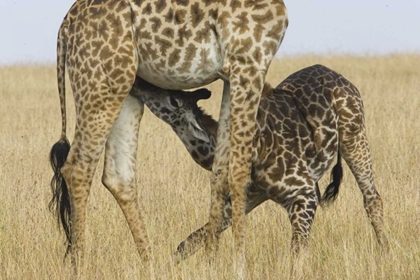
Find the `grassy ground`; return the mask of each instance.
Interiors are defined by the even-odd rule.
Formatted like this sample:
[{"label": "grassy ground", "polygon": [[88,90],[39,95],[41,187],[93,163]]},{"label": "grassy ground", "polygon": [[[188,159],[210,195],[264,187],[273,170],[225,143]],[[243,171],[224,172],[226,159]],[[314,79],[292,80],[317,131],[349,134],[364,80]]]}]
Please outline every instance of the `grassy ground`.
[{"label": "grassy ground", "polygon": [[[420,121],[417,115],[420,105],[420,55],[409,54],[382,56],[306,56],[282,59],[272,63],[267,79],[275,86],[291,73],[309,65],[321,63],[341,73],[360,89],[365,106],[367,127],[374,163],[376,186],[384,201],[386,230],[390,243],[390,253],[381,255],[372,229],[364,211],[361,193],[347,168],[340,195],[335,204],[326,209],[318,209],[310,240],[311,251],[305,272],[306,278],[317,279],[420,279]],[[189,233],[205,223],[208,217],[209,199],[209,174],[193,162],[170,128],[147,111],[142,122],[138,156],[138,189],[153,253],[151,267],[143,267],[135,249],[132,238],[122,214],[114,199],[101,184],[100,179],[103,162],[99,163],[89,200],[87,230],[86,261],[83,269],[84,279],[208,279],[210,270],[202,250],[178,266],[165,266],[172,251]],[[48,161],[48,153],[53,143],[58,140],[61,124],[54,66],[21,65],[0,68],[0,279],[63,279],[69,274],[69,259],[63,262],[64,236],[58,229],[57,223],[46,207],[51,196],[49,184],[52,174]],[[289,249],[291,231],[285,210],[268,201],[247,217],[247,274],[249,279],[273,279],[288,278],[291,264]],[[232,238],[229,230],[222,237],[213,275],[223,279],[229,278],[232,270]],[[216,114],[220,103],[221,83],[208,86],[213,92],[212,98],[201,103],[211,114]],[[74,121],[74,108],[71,93],[67,92],[70,134],[72,140]],[[322,178],[322,189],[326,186],[328,178]]]}]

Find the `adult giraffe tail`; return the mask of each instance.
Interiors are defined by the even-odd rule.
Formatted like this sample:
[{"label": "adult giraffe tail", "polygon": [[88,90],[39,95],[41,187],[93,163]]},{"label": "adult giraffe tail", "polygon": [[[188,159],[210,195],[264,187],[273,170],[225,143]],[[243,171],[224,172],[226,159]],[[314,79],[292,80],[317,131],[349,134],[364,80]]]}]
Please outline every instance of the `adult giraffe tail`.
[{"label": "adult giraffe tail", "polygon": [[69,195],[66,183],[62,175],[61,170],[66,160],[70,149],[70,145],[66,135],[66,114],[65,91],[65,74],[66,52],[66,35],[68,27],[66,19],[65,18],[58,32],[57,47],[57,74],[58,88],[61,108],[62,120],[62,128],[60,140],[54,144],[50,152],[50,161],[54,174],[51,181],[52,198],[48,205],[51,212],[53,212],[57,217],[58,224],[61,224],[66,236],[68,246],[67,247],[66,256],[69,251],[71,243],[70,216],[71,212]]},{"label": "adult giraffe tail", "polygon": [[327,187],[320,201],[321,205],[327,205],[330,203],[334,202],[338,195],[339,189],[340,184],[343,176],[343,172],[342,168],[340,151],[338,151],[337,156],[337,162],[335,166],[333,168],[331,172],[331,177],[332,181],[331,182]]}]

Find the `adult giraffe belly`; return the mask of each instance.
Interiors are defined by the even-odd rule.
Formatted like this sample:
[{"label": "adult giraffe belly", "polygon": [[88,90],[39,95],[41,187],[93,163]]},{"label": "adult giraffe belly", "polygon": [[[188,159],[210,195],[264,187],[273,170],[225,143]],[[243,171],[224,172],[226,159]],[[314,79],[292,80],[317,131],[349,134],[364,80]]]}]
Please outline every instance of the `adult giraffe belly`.
[{"label": "adult giraffe belly", "polygon": [[187,89],[204,86],[220,78],[224,78],[222,75],[222,60],[218,50],[214,48],[214,45],[206,45],[197,47],[192,43],[183,48],[174,48],[166,47],[162,41],[160,44],[151,45],[146,43],[138,45],[138,56],[139,60],[137,74],[141,78],[155,85],[165,89]]}]

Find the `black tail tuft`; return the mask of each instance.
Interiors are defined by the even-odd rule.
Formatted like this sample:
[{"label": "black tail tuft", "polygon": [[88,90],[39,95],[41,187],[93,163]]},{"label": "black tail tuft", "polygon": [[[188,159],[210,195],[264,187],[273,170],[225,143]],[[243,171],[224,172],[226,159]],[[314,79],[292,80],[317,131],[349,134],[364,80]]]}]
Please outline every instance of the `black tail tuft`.
[{"label": "black tail tuft", "polygon": [[54,173],[53,177],[51,181],[51,188],[53,196],[51,200],[48,205],[51,212],[52,212],[57,216],[57,220],[58,224],[61,224],[66,235],[67,243],[67,247],[66,256],[69,251],[71,244],[71,238],[70,217],[71,211],[69,195],[66,183],[62,175],[61,170],[65,162],[70,149],[70,145],[67,139],[63,139],[54,144],[51,150],[50,155],[50,162]]},{"label": "black tail tuft", "polygon": [[324,206],[329,204],[333,202],[337,198],[339,191],[339,187],[342,180],[343,174],[343,172],[341,162],[341,157],[340,152],[338,152],[337,157],[337,162],[336,164],[333,168],[331,172],[331,182],[327,187],[321,199],[321,205]]}]

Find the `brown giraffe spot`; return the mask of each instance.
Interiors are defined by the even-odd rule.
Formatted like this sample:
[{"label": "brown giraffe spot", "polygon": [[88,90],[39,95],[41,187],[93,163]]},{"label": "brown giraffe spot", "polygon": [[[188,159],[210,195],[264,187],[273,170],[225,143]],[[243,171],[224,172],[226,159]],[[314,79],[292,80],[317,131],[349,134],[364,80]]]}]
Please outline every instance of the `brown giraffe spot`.
[{"label": "brown giraffe spot", "polygon": [[253,21],[258,23],[259,24],[265,24],[269,22],[273,21],[274,17],[272,11],[268,11],[265,13],[260,15],[256,14],[251,15]]},{"label": "brown giraffe spot", "polygon": [[174,32],[173,28],[169,27],[167,27],[163,29],[161,33],[163,35],[169,38],[173,38],[174,36]]},{"label": "brown giraffe spot", "polygon": [[108,14],[106,18],[106,19],[108,26],[112,26],[113,34],[118,35],[120,36],[124,34],[123,26],[124,26],[119,16],[115,14]]},{"label": "brown giraffe spot", "polygon": [[173,21],[174,15],[173,9],[171,7],[165,17],[165,21],[169,23]]},{"label": "brown giraffe spot", "polygon": [[204,14],[202,10],[200,8],[199,3],[194,3],[191,7],[191,15],[192,25],[195,29],[203,19],[204,18]]},{"label": "brown giraffe spot", "polygon": [[113,50],[108,47],[110,46],[105,45],[105,47],[104,45],[100,51],[100,54],[99,55],[102,61],[103,60],[107,60],[112,56],[113,52]]},{"label": "brown giraffe spot", "polygon": [[216,9],[211,9],[210,11],[209,9],[208,16],[214,19],[217,19],[218,17],[218,10]]},{"label": "brown giraffe spot", "polygon": [[230,6],[232,10],[232,13],[235,13],[236,9],[238,9],[239,7],[239,10],[242,6],[242,5],[241,1],[237,0],[231,0]]},{"label": "brown giraffe spot", "polygon": [[186,26],[184,26],[178,30],[177,39],[175,40],[176,44],[182,47],[184,46],[184,41],[189,41],[189,39],[192,35],[192,31]]},{"label": "brown giraffe spot", "polygon": [[268,5],[265,0],[246,0],[244,3],[244,7],[249,8],[251,7],[256,10],[265,10]]},{"label": "brown giraffe spot", "polygon": [[176,3],[182,6],[187,6],[189,4],[189,0],[176,0]]},{"label": "brown giraffe spot", "polygon": [[161,19],[160,19],[156,17],[152,17],[154,18],[150,18],[150,22],[152,22],[152,31],[156,33],[158,32],[162,24]]},{"label": "brown giraffe spot", "polygon": [[276,47],[276,43],[274,41],[270,41],[266,40],[268,41],[263,42],[263,49],[265,50],[264,54],[267,54],[267,48],[274,48]]},{"label": "brown giraffe spot", "polygon": [[260,47],[256,47],[253,53],[252,54],[253,59],[259,64],[261,64],[262,60],[262,52]]},{"label": "brown giraffe spot", "polygon": [[155,42],[158,47],[159,51],[160,49],[160,53],[162,56],[166,56],[167,54],[167,50],[171,48],[172,46],[172,42],[166,39],[164,39],[160,37],[156,36],[155,38]]},{"label": "brown giraffe spot", "polygon": [[193,44],[189,44],[186,49],[184,61],[181,67],[176,70],[182,73],[186,72],[187,71],[184,69],[189,69],[195,56],[197,51],[197,47]]},{"label": "brown giraffe spot", "polygon": [[[249,26],[248,13],[244,12],[237,16],[235,21],[233,21],[233,30],[238,34],[242,34],[249,30]],[[251,39],[250,37],[249,39]]]},{"label": "brown giraffe spot", "polygon": [[[175,11],[175,15],[174,16],[175,20],[175,24],[180,24],[184,23],[186,14],[186,10],[184,9],[179,9]],[[184,28],[187,26],[183,26]]]},{"label": "brown giraffe spot", "polygon": [[214,25],[209,23],[210,22],[206,22],[204,27],[200,30],[198,30],[196,31],[194,41],[196,41],[198,43],[210,43],[212,39],[209,35],[210,32],[214,32],[214,34],[216,34],[215,27]]},{"label": "brown giraffe spot", "polygon": [[147,3],[147,5],[145,6],[143,10],[144,12],[144,14],[148,15],[152,14],[153,10],[151,4],[152,3]]},{"label": "brown giraffe spot", "polygon": [[[253,65],[254,64],[250,64],[250,66],[245,67],[242,69],[243,73],[245,73],[250,76],[253,77],[255,77],[257,74],[258,69],[257,69],[251,65]],[[262,89],[262,84],[261,87]]]},{"label": "brown giraffe spot", "polygon": [[286,29],[288,25],[288,20],[286,20],[284,24],[280,22],[278,24],[274,25],[272,29],[268,30],[267,37],[273,38],[275,40],[281,40],[279,39],[283,36],[282,31]]},{"label": "brown giraffe spot", "polygon": [[155,3],[155,13],[160,14],[166,7],[166,0],[157,0]]},{"label": "brown giraffe spot", "polygon": [[99,17],[100,18],[101,18],[107,14],[108,12],[108,10],[103,6],[92,6],[90,7],[89,8],[89,12],[94,15]]},{"label": "brown giraffe spot", "polygon": [[158,61],[160,62],[155,63],[156,69],[164,69],[166,65],[166,62],[168,62],[164,59],[162,58]]},{"label": "brown giraffe spot", "polygon": [[222,26],[226,26],[228,23],[228,19],[230,16],[230,15],[227,11],[223,11],[218,17],[217,19],[217,23]]}]

